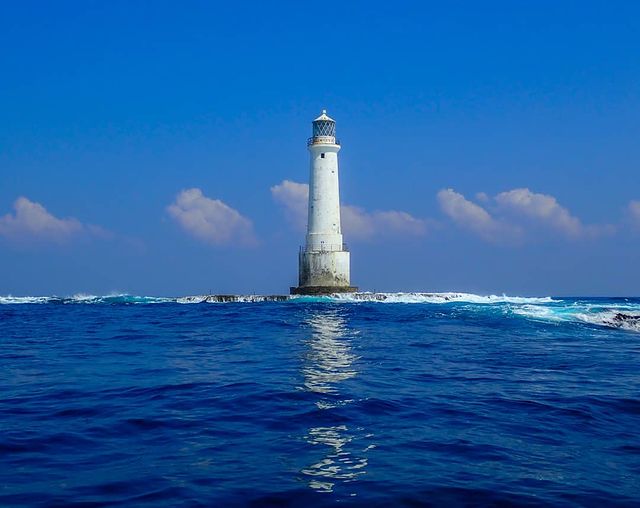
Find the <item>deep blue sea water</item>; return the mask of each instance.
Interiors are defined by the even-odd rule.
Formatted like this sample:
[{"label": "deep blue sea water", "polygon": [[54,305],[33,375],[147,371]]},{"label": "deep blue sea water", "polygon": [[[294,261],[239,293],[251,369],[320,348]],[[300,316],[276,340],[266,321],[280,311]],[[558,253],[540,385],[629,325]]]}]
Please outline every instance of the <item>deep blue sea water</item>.
[{"label": "deep blue sea water", "polygon": [[199,299],[161,299],[128,297],[0,298],[0,506],[352,506],[640,506],[640,299],[520,298],[484,298],[471,295],[369,295],[362,300],[299,299],[283,302],[198,303]]}]

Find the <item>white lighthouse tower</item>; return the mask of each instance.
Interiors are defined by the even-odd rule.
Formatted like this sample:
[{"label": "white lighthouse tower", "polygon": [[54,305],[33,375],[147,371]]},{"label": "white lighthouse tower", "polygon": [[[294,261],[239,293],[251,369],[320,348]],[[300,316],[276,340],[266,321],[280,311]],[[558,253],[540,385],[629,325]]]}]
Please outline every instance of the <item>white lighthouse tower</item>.
[{"label": "white lighthouse tower", "polygon": [[299,286],[291,288],[291,294],[324,294],[354,292],[358,289],[350,285],[350,254],[343,242],[343,237],[341,232],[338,163],[338,152],[341,148],[336,136],[335,122],[323,110],[322,114],[312,122],[313,128],[312,134],[307,143],[310,154],[310,169],[307,234],[305,247],[299,252]]}]

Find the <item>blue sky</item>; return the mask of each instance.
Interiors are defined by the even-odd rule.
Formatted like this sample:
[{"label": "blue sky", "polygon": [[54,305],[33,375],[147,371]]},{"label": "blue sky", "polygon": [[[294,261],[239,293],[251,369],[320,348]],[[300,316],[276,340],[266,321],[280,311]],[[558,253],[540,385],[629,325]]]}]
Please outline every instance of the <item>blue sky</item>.
[{"label": "blue sky", "polygon": [[307,139],[311,121],[324,107],[337,120],[345,238],[352,251],[352,282],[366,290],[413,290],[548,295],[640,295],[640,5],[636,2],[348,2],[328,5],[294,2],[25,2],[3,3],[0,12],[0,294],[56,294],[128,292],[138,294],[173,295],[207,292],[285,292],[296,280],[298,247],[305,239],[299,211],[308,177]]}]

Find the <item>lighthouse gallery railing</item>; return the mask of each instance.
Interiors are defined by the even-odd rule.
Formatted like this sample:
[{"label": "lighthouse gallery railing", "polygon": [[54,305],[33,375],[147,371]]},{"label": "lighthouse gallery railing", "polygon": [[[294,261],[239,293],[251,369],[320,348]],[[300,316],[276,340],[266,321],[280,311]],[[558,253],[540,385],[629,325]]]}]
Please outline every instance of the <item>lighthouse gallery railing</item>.
[{"label": "lighthouse gallery railing", "polygon": [[[319,248],[314,249],[308,252],[340,252],[338,251],[348,252],[349,250],[348,246],[345,242],[341,244],[321,244]],[[300,246],[299,249],[300,253],[306,252],[306,246]]]},{"label": "lighthouse gallery railing", "polygon": [[307,144],[308,146],[316,144],[331,144],[340,145],[340,140],[332,136],[313,136],[307,139]]}]

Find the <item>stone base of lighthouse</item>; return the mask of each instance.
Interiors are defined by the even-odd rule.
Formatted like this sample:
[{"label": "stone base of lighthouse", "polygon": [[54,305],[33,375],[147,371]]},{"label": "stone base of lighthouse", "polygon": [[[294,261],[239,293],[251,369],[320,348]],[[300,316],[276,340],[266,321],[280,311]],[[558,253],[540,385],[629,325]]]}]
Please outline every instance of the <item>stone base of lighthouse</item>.
[{"label": "stone base of lighthouse", "polygon": [[338,293],[349,293],[356,292],[358,288],[350,285],[350,253],[346,251],[301,251],[299,257],[299,286],[290,288],[290,294],[307,295],[318,295]]}]

